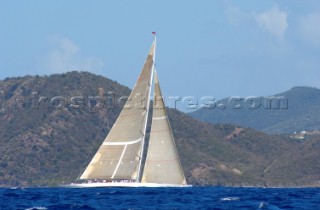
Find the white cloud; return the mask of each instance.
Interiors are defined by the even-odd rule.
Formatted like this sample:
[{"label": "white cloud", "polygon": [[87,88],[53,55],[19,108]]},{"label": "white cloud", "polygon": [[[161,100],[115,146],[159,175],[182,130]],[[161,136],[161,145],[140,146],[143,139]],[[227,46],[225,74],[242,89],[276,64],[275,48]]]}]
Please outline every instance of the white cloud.
[{"label": "white cloud", "polygon": [[51,45],[49,52],[45,55],[44,62],[44,68],[50,73],[60,73],[68,71],[75,70],[88,71],[98,73],[101,69],[103,65],[103,61],[97,57],[89,56],[84,56],[82,55],[79,47],[73,42],[69,39],[65,37],[55,36],[50,36],[48,40]]},{"label": "white cloud", "polygon": [[275,6],[269,10],[266,11],[259,14],[253,14],[255,19],[258,23],[260,27],[267,31],[276,37],[280,39],[282,39],[283,38],[285,33],[288,26],[287,17],[288,16],[286,12],[279,9],[278,6]]},{"label": "white cloud", "polygon": [[312,44],[320,45],[320,13],[315,13],[313,14],[309,14],[300,18],[299,23],[299,28],[300,32],[306,40],[307,40]]},{"label": "white cloud", "polygon": [[74,44],[74,43],[67,38],[61,38],[59,41],[60,49],[64,51],[69,54],[73,54],[78,52],[79,51],[79,47]]}]

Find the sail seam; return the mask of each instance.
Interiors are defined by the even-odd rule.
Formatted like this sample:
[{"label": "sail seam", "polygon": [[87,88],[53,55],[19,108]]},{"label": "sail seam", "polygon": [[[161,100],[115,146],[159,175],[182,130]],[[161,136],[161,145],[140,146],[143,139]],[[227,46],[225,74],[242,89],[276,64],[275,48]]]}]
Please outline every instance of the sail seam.
[{"label": "sail seam", "polygon": [[119,142],[104,142],[103,145],[127,145],[134,144],[140,142],[142,138],[140,138],[138,139],[133,141]]},{"label": "sail seam", "polygon": [[157,120],[166,119],[168,117],[164,116],[162,117],[157,117],[153,118],[153,120]]},{"label": "sail seam", "polygon": [[118,170],[118,169],[120,165],[125,152],[127,147],[127,145],[125,145],[122,153],[119,160],[114,172],[111,177],[111,179],[113,179]]}]

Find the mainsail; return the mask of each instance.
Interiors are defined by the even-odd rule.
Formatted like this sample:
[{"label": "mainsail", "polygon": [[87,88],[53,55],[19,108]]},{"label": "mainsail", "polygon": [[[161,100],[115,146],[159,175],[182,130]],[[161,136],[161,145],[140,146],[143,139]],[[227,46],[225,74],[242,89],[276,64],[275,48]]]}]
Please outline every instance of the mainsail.
[{"label": "mainsail", "polygon": [[171,128],[167,115],[162,95],[158,78],[156,71],[154,73],[154,95],[153,112],[152,123],[147,156],[142,179],[142,183],[160,183],[171,184],[186,185],[186,181],[184,175],[180,162],[173,136]]},{"label": "mainsail", "polygon": [[141,175],[140,172],[144,142],[146,131],[146,126],[148,117],[150,97],[151,85],[153,75],[155,48],[155,40],[152,45],[140,75],[123,109],[108,135],[91,161],[79,179],[92,179],[115,180],[134,180],[139,181]]}]

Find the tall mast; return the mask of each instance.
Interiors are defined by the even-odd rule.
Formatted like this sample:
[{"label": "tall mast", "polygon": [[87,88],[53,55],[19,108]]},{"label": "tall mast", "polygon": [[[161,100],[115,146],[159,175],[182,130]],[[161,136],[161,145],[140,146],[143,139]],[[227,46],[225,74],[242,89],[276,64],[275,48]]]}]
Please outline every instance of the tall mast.
[{"label": "tall mast", "polygon": [[156,39],[155,32],[152,32],[152,33],[154,36],[153,45],[152,43],[153,51],[153,56],[152,60],[153,64],[152,64],[150,80],[151,81],[149,87],[149,94],[148,99],[149,99],[147,103],[146,110],[147,113],[145,117],[145,121],[146,121],[144,129],[144,133],[142,142],[141,147],[141,151],[140,160],[137,179],[138,182],[141,182],[142,175],[142,171],[144,167],[142,167],[142,162],[144,153],[145,143],[146,129],[148,121],[148,117],[150,108],[150,99],[152,86],[153,80],[153,74],[155,66],[155,62],[156,44]]}]

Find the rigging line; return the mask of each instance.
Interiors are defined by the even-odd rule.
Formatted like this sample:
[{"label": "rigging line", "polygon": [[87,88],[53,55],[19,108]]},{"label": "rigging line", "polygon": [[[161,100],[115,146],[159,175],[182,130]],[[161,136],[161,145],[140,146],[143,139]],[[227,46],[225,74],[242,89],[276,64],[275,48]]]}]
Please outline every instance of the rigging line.
[{"label": "rigging line", "polygon": [[152,60],[154,66],[154,70],[158,70],[156,68],[157,66],[155,62],[155,61]]},{"label": "rigging line", "polygon": [[140,161],[141,158],[137,153],[136,155],[139,159]]}]

